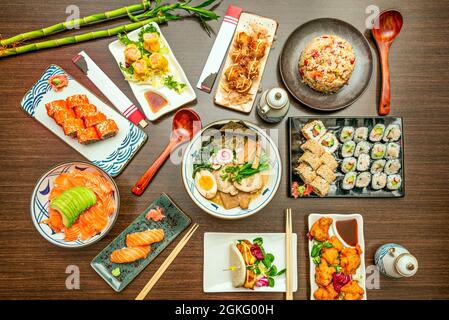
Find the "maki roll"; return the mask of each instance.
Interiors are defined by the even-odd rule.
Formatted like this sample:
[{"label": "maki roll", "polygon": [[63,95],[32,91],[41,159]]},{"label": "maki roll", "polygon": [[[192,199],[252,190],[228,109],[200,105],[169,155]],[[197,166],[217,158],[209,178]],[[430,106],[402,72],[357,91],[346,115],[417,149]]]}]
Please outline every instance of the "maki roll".
[{"label": "maki roll", "polygon": [[387,175],[384,173],[377,173],[372,176],[372,178],[371,185],[374,190],[378,190],[382,189],[386,186],[387,180]]},{"label": "maki roll", "polygon": [[350,157],[344,159],[341,165],[341,171],[344,173],[355,171],[357,162],[356,158],[352,157]]},{"label": "maki roll", "polygon": [[321,161],[320,158],[315,156],[314,154],[309,151],[307,151],[299,158],[299,162],[302,162],[307,164],[313,169],[311,170],[315,170],[321,165]]},{"label": "maki roll", "polygon": [[301,149],[304,151],[309,151],[317,156],[321,156],[324,152],[324,150],[320,143],[314,140],[308,140],[303,144],[301,145]]},{"label": "maki roll", "polygon": [[354,155],[354,151],[356,147],[355,142],[353,141],[348,141],[344,143],[341,149],[341,154],[343,158],[350,157],[351,157]]},{"label": "maki roll", "polygon": [[354,154],[355,157],[359,157],[362,154],[369,154],[371,148],[370,144],[366,141],[361,141],[359,142],[358,142],[355,149]]},{"label": "maki roll", "polygon": [[398,173],[401,168],[401,163],[398,159],[394,159],[392,160],[388,160],[385,165],[384,172],[389,175],[396,174]]},{"label": "maki roll", "polygon": [[328,153],[325,153],[321,156],[320,161],[321,163],[327,166],[333,171],[334,171],[337,169],[338,165],[337,161],[335,159],[332,155]]},{"label": "maki roll", "polygon": [[99,141],[100,139],[94,127],[91,127],[83,129],[77,131],[77,135],[78,141],[80,144],[84,144],[84,145],[93,143]]},{"label": "maki roll", "polygon": [[370,140],[374,142],[378,142],[383,138],[385,130],[385,125],[383,124],[376,124],[371,131],[369,137]]},{"label": "maki roll", "polygon": [[333,172],[329,167],[325,165],[321,165],[316,172],[316,174],[324,179],[330,184],[334,181],[336,177],[335,176]]},{"label": "maki roll", "polygon": [[53,118],[58,125],[62,126],[66,120],[71,118],[75,118],[75,114],[72,109],[70,109],[66,108],[68,109],[63,109],[55,112],[53,116]]},{"label": "maki roll", "polygon": [[358,158],[356,167],[357,171],[364,172],[362,171],[367,171],[370,167],[370,156],[366,154],[361,154]]},{"label": "maki roll", "polygon": [[89,101],[86,95],[82,94],[77,94],[79,95],[73,95],[66,98],[66,102],[68,107],[71,108],[75,108],[76,106],[80,106],[85,104],[89,104]]},{"label": "maki roll", "polygon": [[354,172],[349,172],[347,173],[346,173],[342,181],[342,189],[345,190],[349,190],[353,189],[355,185],[356,179],[357,174]]},{"label": "maki roll", "polygon": [[390,190],[396,190],[400,188],[402,184],[402,179],[399,174],[395,174],[391,175],[388,175],[387,180],[387,189]]},{"label": "maki roll", "polygon": [[344,143],[353,139],[354,133],[354,128],[350,126],[344,126],[340,134],[340,140],[343,144]]},{"label": "maki roll", "polygon": [[81,130],[85,128],[82,120],[81,119],[73,118],[68,118],[63,124],[63,128],[65,135],[70,136],[74,138],[77,136],[77,131]]},{"label": "maki roll", "polygon": [[323,197],[327,195],[329,191],[330,187],[330,185],[326,180],[322,178],[317,176],[312,182],[310,185],[313,189],[313,190],[318,196]]},{"label": "maki roll", "polygon": [[110,119],[108,119],[96,125],[95,127],[99,137],[103,140],[114,136],[118,133],[119,129],[114,120]]},{"label": "maki roll", "polygon": [[84,104],[76,106],[75,105],[74,109],[77,118],[83,118],[92,114],[96,113],[97,109],[95,105],[91,104]]},{"label": "maki roll", "polygon": [[370,170],[371,174],[381,173],[384,169],[386,162],[385,160],[381,159],[379,160],[377,160],[372,163],[371,168]]},{"label": "maki roll", "polygon": [[385,158],[390,160],[399,158],[400,149],[400,145],[396,143],[388,143],[386,147]]},{"label": "maki roll", "polygon": [[354,141],[357,142],[364,141],[368,139],[368,128],[366,127],[360,127],[356,129],[354,135]]},{"label": "maki roll", "polygon": [[56,100],[45,104],[48,116],[53,117],[54,115],[57,111],[66,110],[68,108],[65,100]]},{"label": "maki roll", "polygon": [[103,113],[99,112],[95,112],[84,117],[84,123],[85,127],[91,127],[96,125],[106,120],[107,119],[105,115]]},{"label": "maki roll", "polygon": [[319,141],[320,143],[323,147],[325,151],[329,153],[333,153],[338,149],[339,143],[337,139],[333,133],[327,132]]},{"label": "maki roll", "polygon": [[315,172],[308,164],[304,163],[300,163],[298,167],[295,168],[295,170],[303,181],[304,183],[309,184],[313,181],[316,177],[317,176]]},{"label": "maki roll", "polygon": [[368,187],[371,181],[371,174],[368,172],[363,172],[359,174],[358,173],[356,180],[355,186],[358,188],[363,188]]},{"label": "maki roll", "polygon": [[371,158],[377,160],[375,159],[380,159],[384,157],[386,151],[386,147],[384,144],[380,143],[375,143],[371,151]]},{"label": "maki roll", "polygon": [[400,125],[394,124],[388,126],[383,137],[383,141],[388,142],[394,142],[399,140],[401,136],[401,130],[399,126]]},{"label": "maki roll", "polygon": [[322,121],[316,120],[314,120],[304,125],[301,131],[305,138],[307,139],[318,140],[323,137],[323,135],[326,133],[326,129]]}]

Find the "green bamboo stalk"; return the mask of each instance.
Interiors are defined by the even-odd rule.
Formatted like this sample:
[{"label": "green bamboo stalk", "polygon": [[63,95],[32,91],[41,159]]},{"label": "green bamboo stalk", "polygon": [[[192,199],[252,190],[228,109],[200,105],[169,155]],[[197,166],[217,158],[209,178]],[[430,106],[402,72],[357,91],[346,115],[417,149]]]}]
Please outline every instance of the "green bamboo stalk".
[{"label": "green bamboo stalk", "polygon": [[159,24],[180,18],[176,16],[170,15],[168,16],[158,16],[149,19],[115,27],[113,28],[101,30],[73,36],[40,42],[25,45],[12,48],[0,49],[0,57],[5,57],[40,50],[88,41],[95,39],[103,38],[113,36],[123,32],[128,32],[139,28],[151,22],[155,22]]},{"label": "green bamboo stalk", "polygon": [[144,1],[140,4],[136,4],[101,13],[95,14],[81,18],[71,20],[40,29],[20,34],[6,39],[0,40],[0,46],[7,47],[17,43],[46,36],[58,32],[70,29],[77,25],[81,26],[92,23],[100,22],[100,21],[118,18],[134,12],[144,11],[150,8],[150,1]]}]

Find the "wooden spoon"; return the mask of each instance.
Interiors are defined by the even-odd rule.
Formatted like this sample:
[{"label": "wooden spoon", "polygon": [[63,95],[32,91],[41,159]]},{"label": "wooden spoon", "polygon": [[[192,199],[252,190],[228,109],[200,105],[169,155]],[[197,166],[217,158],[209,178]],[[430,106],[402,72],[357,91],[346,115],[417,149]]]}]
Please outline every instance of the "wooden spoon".
[{"label": "wooden spoon", "polygon": [[380,54],[382,73],[382,91],[379,108],[378,115],[388,115],[390,112],[390,77],[388,61],[388,55],[390,47],[394,40],[400,32],[403,24],[403,18],[400,12],[396,10],[388,10],[381,13],[376,19],[372,29],[372,33],[378,47]]},{"label": "wooden spoon", "polygon": [[144,191],[156,173],[174,149],[178,146],[192,139],[195,134],[201,129],[201,121],[199,115],[191,109],[181,109],[175,113],[172,124],[172,131],[169,143],[158,157],[137,182],[132,189],[132,192],[136,195],[140,196]]}]

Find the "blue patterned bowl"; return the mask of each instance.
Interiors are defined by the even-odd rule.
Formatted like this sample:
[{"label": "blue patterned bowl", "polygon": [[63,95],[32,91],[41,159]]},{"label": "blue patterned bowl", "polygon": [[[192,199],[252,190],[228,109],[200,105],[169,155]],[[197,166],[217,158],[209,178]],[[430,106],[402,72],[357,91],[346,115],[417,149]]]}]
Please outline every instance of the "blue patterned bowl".
[{"label": "blue patterned bowl", "polygon": [[249,128],[257,132],[261,138],[262,145],[268,156],[269,165],[270,165],[268,182],[265,185],[259,196],[251,201],[248,209],[242,209],[239,207],[232,209],[227,209],[203,197],[196,188],[193,177],[193,164],[197,154],[201,147],[202,140],[201,138],[204,131],[213,126],[223,125],[231,121],[237,122],[243,120],[233,119],[231,120],[223,120],[212,123],[205,127],[191,140],[184,153],[182,168],[182,172],[183,182],[187,192],[193,201],[203,210],[213,216],[223,219],[233,220],[240,219],[250,216],[263,209],[273,198],[280,184],[282,174],[281,159],[277,146],[264,130],[253,124],[247,121],[243,121]]},{"label": "blue patterned bowl", "polygon": [[[114,180],[104,171],[98,167],[90,163],[82,161],[76,161],[74,162],[68,162],[56,165],[47,171],[38,181],[32,193],[30,207],[31,219],[38,232],[48,241],[54,245],[66,248],[78,248],[85,247],[97,242],[108,233],[116,221],[120,207],[120,198],[118,188]],[[105,179],[109,181],[113,187],[113,192],[112,196],[116,209],[113,214],[109,217],[109,222],[105,229],[100,233],[92,237],[86,241],[78,240],[69,242],[64,239],[64,233],[56,233],[48,226],[41,222],[49,217],[49,196],[54,184],[54,179],[62,173],[70,172],[75,169],[101,173]]]}]

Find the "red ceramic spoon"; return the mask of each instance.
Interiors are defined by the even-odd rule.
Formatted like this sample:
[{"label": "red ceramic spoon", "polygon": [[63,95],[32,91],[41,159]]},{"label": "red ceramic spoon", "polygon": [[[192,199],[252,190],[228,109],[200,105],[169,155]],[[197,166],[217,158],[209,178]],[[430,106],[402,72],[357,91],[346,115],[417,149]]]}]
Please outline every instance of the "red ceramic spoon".
[{"label": "red ceramic spoon", "polygon": [[196,133],[201,129],[201,121],[199,115],[191,109],[181,109],[175,113],[172,124],[172,131],[169,143],[168,144],[159,156],[138,181],[131,190],[136,195],[140,196],[144,191],[156,173],[169,156],[172,151],[178,146],[183,143],[191,140]]},{"label": "red ceramic spoon", "polygon": [[395,10],[388,10],[381,13],[375,20],[374,26],[372,30],[372,33],[379,50],[382,70],[382,91],[379,108],[379,115],[388,115],[390,112],[390,77],[388,61],[388,57],[389,49],[394,40],[400,32],[403,24],[403,18],[400,12]]}]

